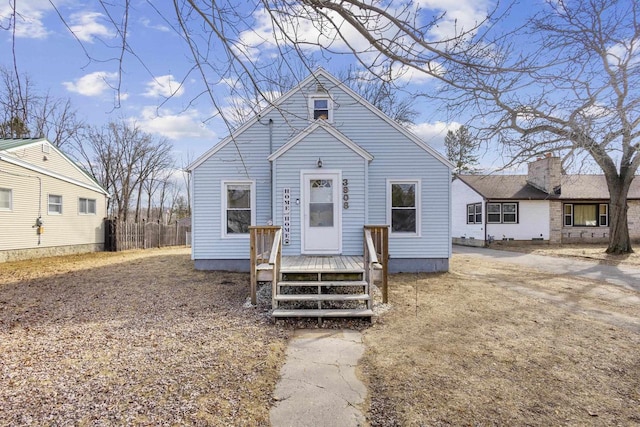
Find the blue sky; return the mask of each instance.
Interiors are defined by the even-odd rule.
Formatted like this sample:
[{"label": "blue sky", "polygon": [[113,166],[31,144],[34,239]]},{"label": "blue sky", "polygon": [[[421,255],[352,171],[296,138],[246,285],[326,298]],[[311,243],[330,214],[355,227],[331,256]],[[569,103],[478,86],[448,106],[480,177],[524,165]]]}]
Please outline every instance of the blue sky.
[{"label": "blue sky", "polygon": [[[69,28],[63,22],[48,0],[18,0],[19,17],[16,26],[16,59],[19,72],[28,74],[39,91],[48,91],[55,97],[70,98],[81,118],[94,125],[102,125],[113,119],[124,118],[134,120],[147,132],[166,137],[172,142],[179,163],[188,156],[195,159],[228,133],[228,129],[216,115],[215,109],[208,97],[200,96],[203,86],[198,74],[189,72],[193,62],[180,35],[171,26],[176,26],[172,4],[163,4],[162,16],[146,1],[132,1],[129,42],[135,55],[126,55],[123,68],[120,99],[114,89],[118,81],[118,37],[106,17],[106,12],[99,3],[70,0],[54,1]],[[430,33],[434,38],[448,36],[453,25],[470,25],[482,19],[492,5],[489,0],[420,0],[415,2],[438,13],[446,12],[445,19]],[[416,103],[415,108],[420,111],[414,131],[428,143],[442,152],[446,130],[458,128],[458,121],[449,117],[432,104]],[[265,55],[264,62],[273,51],[266,41],[273,34],[263,12],[260,8],[249,10],[247,3],[238,1],[238,9],[247,8],[246,15],[251,18],[252,27],[240,33],[242,41],[259,47],[246,53],[253,55]],[[0,6],[0,66],[13,67],[11,30],[7,30],[9,7],[5,0]],[[332,57],[322,65],[335,75],[356,62],[344,56]],[[225,108],[231,100],[226,80],[213,84],[217,101]],[[414,73],[403,76],[409,84],[426,86],[437,84],[433,80]],[[311,34],[313,29],[302,29]]]}]

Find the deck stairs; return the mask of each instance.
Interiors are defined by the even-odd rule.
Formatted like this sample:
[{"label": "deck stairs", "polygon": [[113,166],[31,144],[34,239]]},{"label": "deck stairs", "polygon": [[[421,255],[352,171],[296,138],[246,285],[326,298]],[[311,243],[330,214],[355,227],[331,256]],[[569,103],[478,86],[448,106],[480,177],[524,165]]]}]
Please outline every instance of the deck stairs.
[{"label": "deck stairs", "polygon": [[279,277],[273,287],[273,309],[272,314],[273,318],[307,317],[327,318],[332,317],[361,317],[370,319],[373,315],[371,290],[369,284],[365,279],[365,271],[362,257],[336,256],[298,256],[294,257],[284,257],[280,271]]}]

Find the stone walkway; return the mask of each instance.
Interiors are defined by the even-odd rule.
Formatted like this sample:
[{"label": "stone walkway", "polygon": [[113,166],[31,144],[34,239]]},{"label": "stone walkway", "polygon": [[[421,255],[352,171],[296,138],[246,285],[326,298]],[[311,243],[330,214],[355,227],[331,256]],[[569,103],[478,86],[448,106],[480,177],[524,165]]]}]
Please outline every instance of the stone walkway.
[{"label": "stone walkway", "polygon": [[367,389],[356,376],[355,369],[364,352],[361,332],[349,330],[332,330],[314,329],[296,331],[288,347],[286,354],[286,361],[281,371],[281,377],[276,387],[274,398],[278,403],[269,411],[272,427],[302,427],[306,426],[329,427],[355,427],[368,425],[360,407],[367,396]]}]

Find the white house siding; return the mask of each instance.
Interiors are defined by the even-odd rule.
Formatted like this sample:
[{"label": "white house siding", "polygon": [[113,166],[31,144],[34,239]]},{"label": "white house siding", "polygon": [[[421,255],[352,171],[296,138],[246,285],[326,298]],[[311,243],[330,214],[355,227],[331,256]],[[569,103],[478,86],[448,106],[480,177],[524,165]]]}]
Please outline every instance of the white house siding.
[{"label": "white house siding", "polygon": [[[459,244],[478,246],[483,246],[485,241],[485,231],[484,227],[485,213],[486,206],[483,197],[461,180],[456,178],[452,183],[452,204],[451,208],[452,226],[452,238],[454,243]],[[482,203],[482,223],[478,224],[467,224],[467,205],[476,203]]]},{"label": "white house siding", "polygon": [[[104,243],[103,221],[106,214],[106,196],[102,193],[79,186],[11,164],[0,161],[0,188],[8,188],[12,190],[12,211],[0,211],[0,261],[30,257],[28,250],[37,250],[43,255],[62,253],[64,250],[46,252],[45,249],[60,248],[69,248],[68,252],[74,252],[71,247],[78,247],[78,251],[100,250]],[[80,215],[78,211],[78,201],[80,197],[96,200],[96,215]],[[61,215],[48,215],[48,194],[61,195],[63,203]],[[44,225],[44,233],[39,237],[35,226],[36,218],[41,215]],[[39,206],[40,179],[42,183],[42,188]]]},{"label": "white house siding", "polygon": [[[8,154],[20,160],[25,161],[32,165],[54,172],[65,177],[73,179],[91,185],[95,185],[95,182],[88,177],[80,170],[78,166],[72,163],[67,157],[63,155],[54,147],[46,141],[39,141],[10,151]],[[43,145],[49,146],[49,153],[43,151]]]},{"label": "white house siding", "polygon": [[[326,170],[339,170],[342,174],[342,179],[348,179],[349,209],[342,208],[342,255],[362,255],[363,241],[363,227],[365,223],[365,173],[367,160],[346,146],[322,129],[317,129],[281,156],[275,161],[276,191],[275,203],[276,211],[275,224],[281,225],[283,216],[283,192],[285,187],[290,188],[292,204],[291,209],[291,244],[283,247],[283,255],[298,255],[301,251],[301,211],[303,207],[294,202],[302,199],[300,186],[301,176],[301,170],[321,171]],[[318,157],[322,159],[323,166],[321,170],[317,168]]]},{"label": "white house siding", "polygon": [[550,232],[550,226],[549,222],[550,212],[550,205],[549,201],[542,200],[524,201],[518,201],[519,206],[518,210],[519,216],[519,220],[517,224],[487,224],[487,234],[491,236],[496,240],[500,240],[504,238],[516,240],[529,240],[538,239],[549,240]]}]

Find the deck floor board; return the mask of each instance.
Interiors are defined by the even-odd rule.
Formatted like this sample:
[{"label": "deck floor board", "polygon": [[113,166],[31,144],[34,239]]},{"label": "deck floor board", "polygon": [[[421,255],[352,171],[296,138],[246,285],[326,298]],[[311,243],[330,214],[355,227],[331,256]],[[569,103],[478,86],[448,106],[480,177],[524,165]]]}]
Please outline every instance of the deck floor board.
[{"label": "deck floor board", "polygon": [[358,256],[303,256],[282,256],[281,272],[288,272],[360,272],[364,270],[363,262],[363,258]]}]

